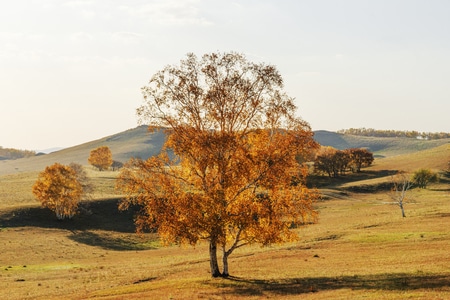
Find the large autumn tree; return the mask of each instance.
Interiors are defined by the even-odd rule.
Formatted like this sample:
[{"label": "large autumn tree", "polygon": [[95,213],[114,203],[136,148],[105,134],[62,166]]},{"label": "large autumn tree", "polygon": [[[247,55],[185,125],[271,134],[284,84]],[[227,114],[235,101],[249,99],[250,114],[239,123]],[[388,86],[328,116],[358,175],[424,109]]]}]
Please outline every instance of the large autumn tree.
[{"label": "large autumn tree", "polygon": [[[292,226],[316,221],[316,212],[313,208],[313,203],[319,196],[318,191],[307,189],[302,180],[304,173],[299,157],[306,157],[317,147],[309,124],[294,115],[296,108],[292,99],[283,92],[283,80],[274,66],[249,62],[243,55],[235,53],[213,53],[204,55],[201,59],[190,53],[179,65],[168,66],[155,74],[143,89],[144,103],[137,111],[141,121],[149,125],[150,130],[164,128],[168,135],[161,154],[145,161],[138,159],[131,159],[122,170],[117,185],[127,196],[119,205],[122,210],[134,205],[141,208],[136,220],[137,229],[155,228],[165,243],[186,243],[194,245],[201,240],[208,240],[211,276],[229,276],[228,256],[238,248],[251,243],[266,245],[295,239],[297,235],[291,230]],[[219,269],[217,250],[222,253],[223,271]]]}]

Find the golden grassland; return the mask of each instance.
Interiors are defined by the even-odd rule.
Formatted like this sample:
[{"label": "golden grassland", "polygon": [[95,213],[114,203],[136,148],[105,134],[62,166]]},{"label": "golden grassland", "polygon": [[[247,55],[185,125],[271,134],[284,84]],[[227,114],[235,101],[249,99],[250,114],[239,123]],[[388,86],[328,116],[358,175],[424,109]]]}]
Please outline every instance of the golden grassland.
[{"label": "golden grassland", "polygon": [[[161,247],[157,235],[150,233],[140,236],[134,233],[133,212],[118,212],[114,184],[115,172],[98,172],[86,166],[96,188],[92,199],[83,202],[81,214],[68,221],[58,222],[52,213],[40,207],[31,194],[31,187],[37,176],[36,172],[0,176],[0,235],[2,243],[0,262],[0,299],[252,299],[450,299],[450,289],[450,187],[448,179],[432,185],[426,190],[412,189],[405,207],[407,218],[402,218],[400,209],[391,203],[387,192],[380,190],[373,193],[357,193],[342,189],[358,182],[337,184],[322,190],[327,196],[315,205],[321,216],[318,223],[297,229],[300,239],[296,242],[262,248],[256,245],[236,250],[229,259],[231,277],[227,279],[210,279],[207,244],[201,244],[196,247],[180,246]],[[424,167],[421,162],[428,160],[428,165],[435,170],[443,169],[450,158],[448,148],[438,148],[410,158],[408,167]],[[371,184],[375,181],[388,180],[386,176],[367,178],[384,170],[399,170],[408,156],[400,156],[395,160],[384,159],[375,162],[374,166],[360,176],[366,180],[365,184]]]}]

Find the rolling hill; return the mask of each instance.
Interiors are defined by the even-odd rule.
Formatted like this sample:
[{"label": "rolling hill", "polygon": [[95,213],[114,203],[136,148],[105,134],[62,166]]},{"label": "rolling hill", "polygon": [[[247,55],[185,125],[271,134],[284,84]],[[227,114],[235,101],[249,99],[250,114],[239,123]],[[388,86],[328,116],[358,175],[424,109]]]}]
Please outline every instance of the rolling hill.
[{"label": "rolling hill", "polygon": [[40,155],[28,158],[24,158],[15,160],[8,160],[0,161],[0,175],[10,174],[20,172],[24,172],[42,170],[47,166],[57,162],[64,164],[68,164],[72,162],[78,163],[84,165],[88,164],[87,160],[91,150],[101,146],[108,146],[113,154],[113,159],[119,161],[124,162],[133,157],[138,157],[144,159],[159,153],[165,138],[165,134],[161,131],[149,133],[146,126],[140,126],[129,130],[86,143],[44,155]]},{"label": "rolling hill", "polygon": [[343,134],[327,131],[320,130],[315,132],[315,140],[324,146],[331,146],[341,150],[351,148],[365,148],[374,153],[374,156],[380,158],[412,153],[437,147],[450,143],[450,139],[425,140],[409,138],[385,137],[372,137]]},{"label": "rolling hill", "polygon": [[[159,131],[152,133],[148,133],[147,126],[143,125],[138,127],[93,141],[47,154],[13,160],[6,160],[0,161],[0,175],[12,174],[20,172],[37,171],[42,170],[47,166],[56,162],[67,164],[74,162],[86,165],[91,150],[101,146],[107,146],[112,150],[114,160],[124,162],[133,157],[138,157],[144,159],[159,153],[166,136],[163,131]],[[390,157],[405,154],[418,152],[423,150],[432,149],[444,145],[450,145],[450,139],[432,140],[422,140],[407,138],[391,138],[369,137],[340,134],[333,132],[320,130],[315,132],[315,139],[322,145],[327,146],[331,146],[338,149],[357,148],[364,147],[369,149],[377,158]]]}]

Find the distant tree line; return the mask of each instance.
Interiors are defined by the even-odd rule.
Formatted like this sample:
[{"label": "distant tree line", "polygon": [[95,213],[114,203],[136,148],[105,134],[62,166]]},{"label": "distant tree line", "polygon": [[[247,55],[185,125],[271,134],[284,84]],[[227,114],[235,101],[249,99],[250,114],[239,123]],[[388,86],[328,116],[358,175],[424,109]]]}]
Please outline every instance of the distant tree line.
[{"label": "distant tree line", "polygon": [[315,157],[314,168],[317,173],[326,173],[330,177],[337,177],[350,171],[354,173],[360,172],[361,168],[370,166],[374,160],[373,153],[363,148],[352,148],[343,150],[339,150],[332,147],[322,147]]},{"label": "distant tree line", "polygon": [[4,148],[0,145],[0,160],[6,160],[17,159],[27,157],[31,157],[36,155],[36,151],[25,150],[21,150],[10,148]]},{"label": "distant tree line", "polygon": [[388,130],[378,130],[371,128],[351,128],[349,129],[342,129],[337,131],[337,133],[352,135],[362,136],[379,137],[399,137],[412,138],[433,139],[431,140],[450,138],[450,133],[442,132],[434,132],[436,133],[428,132],[410,131]]}]

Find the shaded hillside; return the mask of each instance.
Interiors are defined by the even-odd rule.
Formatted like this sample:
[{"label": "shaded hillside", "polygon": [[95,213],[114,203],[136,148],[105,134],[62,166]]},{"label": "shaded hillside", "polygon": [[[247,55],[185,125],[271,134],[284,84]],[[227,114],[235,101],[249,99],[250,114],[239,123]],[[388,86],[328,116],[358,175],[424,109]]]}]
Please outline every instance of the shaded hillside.
[{"label": "shaded hillside", "polygon": [[377,157],[388,157],[396,155],[411,153],[433,148],[450,143],[450,139],[428,140],[423,140],[411,138],[379,137],[371,137],[350,135],[321,130],[315,132],[315,140],[324,146],[331,146],[341,150],[351,148],[368,148]]},{"label": "shaded hillside", "polygon": [[88,164],[87,160],[91,150],[101,146],[108,146],[111,150],[113,155],[113,159],[118,161],[125,162],[132,157],[139,157],[145,159],[158,153],[160,150],[165,138],[164,132],[160,131],[153,133],[149,133],[146,126],[139,126],[139,127],[93,141],[76,146],[68,148],[45,155],[0,162],[0,175],[28,171],[42,170],[47,166],[57,162],[67,164],[74,162],[84,165]]}]

